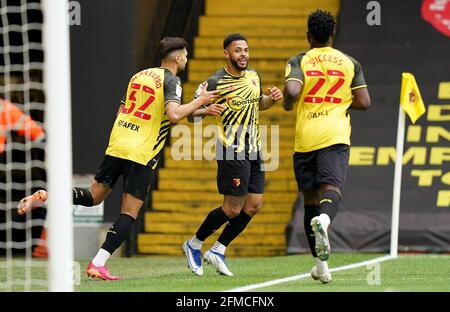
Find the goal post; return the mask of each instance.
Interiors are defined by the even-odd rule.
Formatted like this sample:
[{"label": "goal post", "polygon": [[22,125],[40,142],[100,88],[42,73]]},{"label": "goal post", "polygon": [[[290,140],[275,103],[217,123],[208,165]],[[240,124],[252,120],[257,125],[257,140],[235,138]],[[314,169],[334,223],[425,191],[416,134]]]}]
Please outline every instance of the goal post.
[{"label": "goal post", "polygon": [[47,171],[47,186],[49,194],[47,205],[48,246],[49,252],[48,275],[50,291],[67,292],[73,291],[73,242],[72,169],[71,103],[70,82],[70,45],[69,28],[68,1],[54,0],[42,0],[42,7],[44,18],[43,30],[44,62],[44,87],[46,99],[46,115],[45,122],[47,133],[46,155]]},{"label": "goal post", "polygon": [[[73,236],[71,187],[72,181],[70,80],[68,2],[63,0],[0,0],[0,184],[0,291],[32,291],[36,290],[73,291]],[[49,190],[51,194],[48,205],[22,216],[17,213],[17,206],[21,198],[43,188]],[[31,257],[46,257],[45,233],[47,234],[49,261],[35,260]],[[44,224],[45,210],[48,206],[46,220]]]}]

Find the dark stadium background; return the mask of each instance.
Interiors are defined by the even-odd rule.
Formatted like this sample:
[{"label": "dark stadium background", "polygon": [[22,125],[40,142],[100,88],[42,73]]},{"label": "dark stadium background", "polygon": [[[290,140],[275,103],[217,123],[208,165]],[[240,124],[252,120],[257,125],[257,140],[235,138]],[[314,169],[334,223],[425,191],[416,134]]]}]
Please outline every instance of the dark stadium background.
[{"label": "dark stadium background", "polygon": [[[82,25],[71,27],[74,173],[94,173],[103,156],[109,133],[116,111],[130,75],[141,68],[158,64],[155,48],[160,38],[165,35],[186,35],[191,43],[196,31],[195,19],[189,14],[201,14],[203,1],[194,1],[194,10],[183,1],[99,1],[80,1],[82,9]],[[365,18],[367,1],[342,0],[335,46],[358,59],[363,66],[372,99],[373,105],[369,112],[352,112],[352,142],[353,146],[389,146],[395,146],[401,75],[403,71],[414,73],[426,104],[446,103],[437,99],[438,82],[448,80],[450,41],[422,19],[420,14],[421,0],[378,1],[381,5],[381,26],[368,26]],[[390,226],[390,212],[392,200],[393,164],[386,166],[353,166],[349,172],[343,204],[342,214],[338,215],[344,233],[348,223],[362,222],[361,226],[373,226],[378,229],[373,238],[374,245],[387,245]],[[449,188],[437,179],[432,188],[417,188],[417,178],[411,177],[412,164],[407,164],[404,169],[402,201],[403,222],[411,222],[413,228],[418,219],[431,227],[436,220],[444,222],[449,219],[448,209],[432,207],[436,200],[437,190]],[[112,221],[119,210],[120,195],[117,187],[114,194],[106,200],[105,221]],[[353,214],[352,207],[360,207],[364,219]],[[429,123],[424,116],[417,123],[425,128]],[[442,169],[444,173],[450,168],[445,161]],[[415,145],[432,147],[432,144],[419,143]],[[425,166],[419,169],[435,169],[435,166]],[[414,145],[406,143],[405,150]],[[445,140],[439,146],[449,145]]]}]

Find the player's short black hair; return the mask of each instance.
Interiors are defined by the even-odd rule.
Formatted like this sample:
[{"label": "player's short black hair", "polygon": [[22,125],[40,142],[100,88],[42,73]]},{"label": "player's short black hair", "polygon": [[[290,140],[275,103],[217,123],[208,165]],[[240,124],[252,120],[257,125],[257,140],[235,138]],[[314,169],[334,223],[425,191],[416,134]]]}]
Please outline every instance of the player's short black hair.
[{"label": "player's short black hair", "polygon": [[233,33],[235,34],[231,34],[226,37],[223,42],[223,48],[226,49],[232,42],[240,40],[244,40],[244,41],[248,42],[247,38],[243,35],[238,33]]},{"label": "player's short black hair", "polygon": [[188,44],[183,38],[177,37],[165,37],[160,41],[159,48],[159,52],[161,59],[165,59],[170,53],[176,50],[185,49],[183,48],[188,48]]},{"label": "player's short black hair", "polygon": [[309,15],[308,20],[308,31],[314,38],[318,43],[327,43],[330,38],[333,34],[335,29],[336,21],[330,12],[321,10],[316,10]]}]

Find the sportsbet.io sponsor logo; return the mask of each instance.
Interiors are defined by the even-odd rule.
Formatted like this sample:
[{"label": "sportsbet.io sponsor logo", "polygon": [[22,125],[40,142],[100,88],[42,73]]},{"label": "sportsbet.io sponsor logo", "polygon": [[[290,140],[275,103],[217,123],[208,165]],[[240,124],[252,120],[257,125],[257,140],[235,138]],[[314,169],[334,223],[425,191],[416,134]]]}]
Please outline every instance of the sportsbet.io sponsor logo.
[{"label": "sportsbet.io sponsor logo", "polygon": [[245,107],[244,106],[256,103],[259,103],[259,98],[246,99],[246,100],[243,99],[239,96],[235,96],[227,98],[227,106],[234,110],[235,111],[239,111],[243,109]]}]

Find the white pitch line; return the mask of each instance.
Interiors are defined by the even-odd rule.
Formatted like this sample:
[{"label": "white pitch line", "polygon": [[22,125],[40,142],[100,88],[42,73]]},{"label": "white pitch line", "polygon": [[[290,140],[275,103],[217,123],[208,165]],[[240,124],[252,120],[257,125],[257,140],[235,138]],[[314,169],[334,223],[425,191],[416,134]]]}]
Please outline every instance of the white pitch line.
[{"label": "white pitch line", "polygon": [[[244,292],[256,289],[275,285],[279,284],[298,280],[310,277],[310,273],[304,273],[298,275],[282,278],[260,283],[248,285],[248,286],[234,288],[229,290],[223,292]],[[381,257],[365,261],[343,266],[337,267],[329,270],[332,272],[347,270],[359,267],[366,266],[371,264],[378,263],[388,260],[394,259],[395,257],[389,255]]]}]

